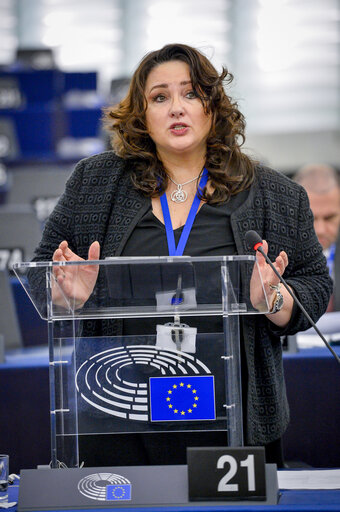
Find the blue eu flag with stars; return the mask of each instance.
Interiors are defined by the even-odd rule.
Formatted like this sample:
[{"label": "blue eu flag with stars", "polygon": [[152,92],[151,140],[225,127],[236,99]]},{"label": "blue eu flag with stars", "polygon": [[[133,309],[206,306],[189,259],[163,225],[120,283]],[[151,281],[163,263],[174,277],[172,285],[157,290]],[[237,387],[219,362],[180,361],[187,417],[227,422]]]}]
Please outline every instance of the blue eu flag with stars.
[{"label": "blue eu flag with stars", "polygon": [[114,501],[117,500],[123,501],[124,500],[131,500],[131,484],[119,484],[115,485],[107,485],[106,488],[106,500]]},{"label": "blue eu flag with stars", "polygon": [[203,376],[181,376],[159,377],[152,377],[149,379],[150,397],[150,421],[185,421],[216,420],[215,406],[214,375],[205,375]]}]

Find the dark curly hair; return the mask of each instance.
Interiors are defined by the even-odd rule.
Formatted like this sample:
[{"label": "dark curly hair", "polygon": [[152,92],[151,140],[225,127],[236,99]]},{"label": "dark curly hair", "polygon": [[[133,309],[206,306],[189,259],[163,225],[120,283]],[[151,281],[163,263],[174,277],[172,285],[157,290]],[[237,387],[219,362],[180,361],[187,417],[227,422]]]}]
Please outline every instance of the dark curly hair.
[{"label": "dark curly hair", "polygon": [[118,105],[105,109],[103,120],[106,127],[111,133],[112,147],[120,157],[131,160],[132,180],[135,187],[150,197],[157,197],[167,188],[168,178],[162,163],[158,158],[155,145],[148,133],[146,122],[147,101],[144,92],[147,79],[151,70],[162,63],[177,60],[188,64],[193,89],[201,101],[205,112],[212,114],[212,124],[207,140],[206,166],[209,172],[213,193],[209,194],[206,187],[202,194],[202,198],[209,203],[215,203],[225,201],[235,194],[249,187],[254,177],[255,163],[248,156],[241,152],[241,146],[244,142],[245,121],[235,102],[225,93],[224,84],[230,84],[234,77],[224,67],[220,75],[207,58],[195,48],[182,44],[169,44],[158,50],[147,54],[142,60],[132,77],[127,95]]}]

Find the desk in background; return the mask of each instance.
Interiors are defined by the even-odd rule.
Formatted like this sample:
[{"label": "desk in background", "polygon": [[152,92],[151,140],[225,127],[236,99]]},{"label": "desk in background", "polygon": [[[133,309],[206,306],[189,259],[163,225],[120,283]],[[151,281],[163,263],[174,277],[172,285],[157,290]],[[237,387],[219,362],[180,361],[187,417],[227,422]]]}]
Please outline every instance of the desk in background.
[{"label": "desk in background", "polygon": [[50,433],[49,400],[48,355],[47,347],[42,348],[29,348],[8,354],[4,364],[0,364],[0,388],[1,392],[0,409],[0,452],[10,454],[10,473],[17,473],[24,468],[35,468],[40,464],[48,464],[50,460]]},{"label": "desk in background", "polygon": [[[314,467],[340,467],[340,366],[326,348],[301,349],[297,354],[284,354],[284,367],[288,399],[290,407],[290,424],[284,436],[284,453],[286,461],[301,461]],[[337,354],[340,355],[340,347],[333,347]]]},{"label": "desk in background", "polygon": [[[340,367],[326,348],[319,349],[306,349],[294,354],[284,354],[284,361],[287,389],[291,412],[291,423],[284,437],[285,458],[289,461],[301,461],[315,467],[325,468],[340,467]],[[16,473],[23,469],[35,468],[39,464],[48,464],[50,459],[49,392],[47,347],[41,348],[34,347],[8,356],[5,364],[0,365],[0,387],[1,391],[0,410],[0,452],[10,454],[10,471]],[[337,351],[340,355],[340,347]]]}]

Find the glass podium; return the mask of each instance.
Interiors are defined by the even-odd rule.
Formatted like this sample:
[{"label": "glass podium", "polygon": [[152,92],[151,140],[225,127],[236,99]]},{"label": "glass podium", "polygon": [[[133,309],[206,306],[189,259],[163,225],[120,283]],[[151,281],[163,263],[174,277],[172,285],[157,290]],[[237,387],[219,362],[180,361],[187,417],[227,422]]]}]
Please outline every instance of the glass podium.
[{"label": "glass podium", "polygon": [[[13,269],[41,317],[48,322],[51,434],[51,467],[56,468],[64,465],[70,468],[80,466],[79,440],[82,435],[171,432],[224,431],[226,446],[243,446],[239,315],[264,314],[270,310],[255,256],[182,257],[120,257],[97,261],[17,263]],[[262,310],[255,309],[250,299],[250,284],[252,279],[263,289],[264,298]]]}]

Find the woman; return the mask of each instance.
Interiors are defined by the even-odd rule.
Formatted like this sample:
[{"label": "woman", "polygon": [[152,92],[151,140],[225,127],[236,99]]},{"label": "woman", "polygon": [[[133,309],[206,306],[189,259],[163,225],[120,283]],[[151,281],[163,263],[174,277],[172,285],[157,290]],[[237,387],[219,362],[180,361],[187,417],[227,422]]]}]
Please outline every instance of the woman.
[{"label": "woman", "polygon": [[[192,256],[241,254],[254,253],[245,243],[245,233],[250,229],[256,230],[264,240],[264,248],[315,321],[324,313],[331,293],[331,285],[324,258],[313,229],[313,221],[306,195],[302,188],[281,174],[257,164],[241,152],[240,146],[244,139],[244,118],[222,87],[233,79],[226,69],[219,75],[208,59],[195,49],[182,44],[172,44],[145,56],[133,76],[127,96],[118,106],[107,111],[105,120],[111,133],[114,150],[80,161],[68,182],[65,192],[48,221],[34,260],[66,261],[105,258],[111,256],[140,256],[167,255],[176,249],[201,179],[208,180],[198,195],[197,211],[183,253]],[[242,318],[242,353],[245,420],[245,444],[266,446],[267,462],[283,464],[280,439],[287,426],[289,418],[283,374],[280,336],[306,329],[309,325],[285,289],[277,290],[278,278],[260,255],[258,261],[272,309],[271,314]],[[80,308],[86,301],[94,287],[97,277],[97,267],[87,266],[77,282],[77,304]],[[71,268],[58,271],[57,279],[66,294],[74,284]],[[175,240],[175,246],[168,243],[164,222],[167,204]],[[251,293],[253,304],[259,307],[264,299],[261,288],[253,280]],[[107,335],[121,334],[122,322],[105,323],[102,334]],[[202,444],[224,445],[224,437],[215,436]],[[171,462],[184,463],[185,455]]]}]

